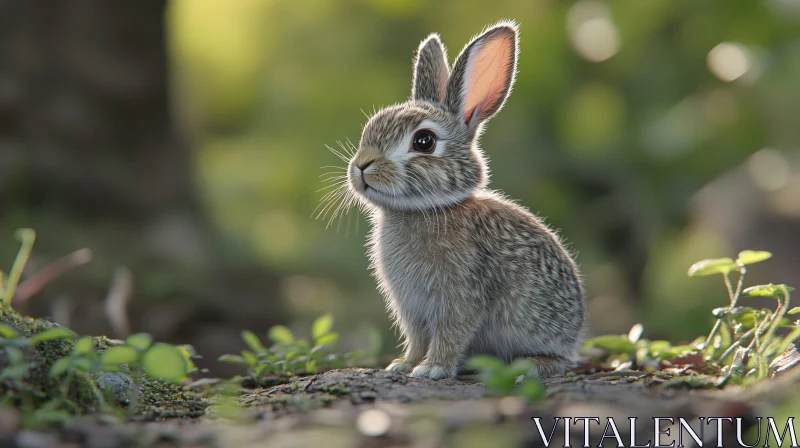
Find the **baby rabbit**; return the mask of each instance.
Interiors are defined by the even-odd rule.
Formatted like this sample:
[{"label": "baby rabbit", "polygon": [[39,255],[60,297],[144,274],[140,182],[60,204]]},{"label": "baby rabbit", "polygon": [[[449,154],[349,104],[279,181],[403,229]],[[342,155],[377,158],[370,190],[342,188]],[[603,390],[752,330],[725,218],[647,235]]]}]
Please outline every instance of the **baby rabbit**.
[{"label": "baby rabbit", "polygon": [[561,375],[570,367],[583,333],[585,309],[579,270],[555,233],[537,217],[499,193],[488,189],[488,166],[478,142],[484,124],[501,109],[514,84],[518,50],[518,25],[505,21],[488,28],[465,47],[450,70],[445,49],[436,33],[423,40],[415,57],[412,99],[376,112],[365,125],[359,147],[348,165],[349,190],[367,208],[371,224],[368,251],[373,271],[393,319],[404,335],[404,356],[388,365],[387,370],[433,379],[455,377],[466,358],[474,354],[491,354],[508,361],[518,357],[534,358],[536,366],[528,375],[542,377]]}]

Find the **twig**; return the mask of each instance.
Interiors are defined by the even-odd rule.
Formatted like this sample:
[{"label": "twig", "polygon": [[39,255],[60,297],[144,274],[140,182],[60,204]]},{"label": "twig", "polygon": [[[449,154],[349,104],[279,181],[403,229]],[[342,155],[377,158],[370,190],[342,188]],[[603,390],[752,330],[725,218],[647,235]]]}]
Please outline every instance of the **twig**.
[{"label": "twig", "polygon": [[626,370],[619,370],[621,371],[601,372],[597,373],[586,376],[582,379],[593,379],[613,377],[630,377],[634,376],[639,377],[644,377],[648,375],[642,371]]},{"label": "twig", "polygon": [[71,317],[75,308],[73,301],[67,296],[60,296],[51,304],[51,314],[54,321],[65,327],[71,327]]},{"label": "twig", "polygon": [[117,337],[124,338],[128,336],[130,332],[130,328],[127,310],[127,306],[133,294],[133,275],[127,267],[121,266],[115,269],[111,285],[107,296],[105,300],[105,313],[111,324]]},{"label": "twig", "polygon": [[36,294],[51,282],[65,273],[75,268],[89,263],[93,257],[93,252],[88,248],[83,248],[58,259],[32,275],[18,286],[14,295],[13,301],[19,303],[24,302]]}]

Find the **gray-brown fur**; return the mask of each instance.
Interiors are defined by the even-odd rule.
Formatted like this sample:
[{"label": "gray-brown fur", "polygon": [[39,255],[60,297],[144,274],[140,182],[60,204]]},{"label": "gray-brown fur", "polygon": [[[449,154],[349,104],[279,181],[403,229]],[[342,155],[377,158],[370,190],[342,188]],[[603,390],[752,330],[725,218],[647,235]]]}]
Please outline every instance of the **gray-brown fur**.
[{"label": "gray-brown fur", "polygon": [[[432,34],[421,43],[416,56],[414,64],[414,76],[412,88],[412,96],[414,100],[421,101],[440,102],[443,100],[449,76],[449,67],[447,59],[446,51],[437,34]],[[426,68],[422,70],[417,70],[418,65]]]},{"label": "gray-brown fur", "polygon": [[[488,167],[477,141],[483,124],[500,110],[513,84],[517,53],[517,28],[513,23],[502,22],[473,40],[457,58],[444,92],[436,89],[442,85],[441,70],[447,67],[444,48],[435,36],[429,37],[419,48],[411,100],[379,111],[366,124],[360,144],[348,167],[348,201],[358,201],[368,212],[372,227],[368,246],[373,272],[387,301],[387,307],[404,338],[404,356],[386,369],[434,379],[455,376],[466,358],[474,354],[493,354],[508,361],[521,357],[536,358],[538,368],[529,375],[548,376],[562,374],[571,363],[582,336],[586,316],[579,270],[555,233],[537,217],[488,187]],[[503,75],[492,83],[485,99],[477,102],[474,115],[464,114],[466,80],[477,66],[469,59],[478,54],[482,64],[495,64],[484,52],[499,46],[510,58],[490,67]],[[411,151],[411,136],[421,128],[429,129],[439,137],[432,155]],[[487,40],[500,38],[496,45],[483,47]]]}]

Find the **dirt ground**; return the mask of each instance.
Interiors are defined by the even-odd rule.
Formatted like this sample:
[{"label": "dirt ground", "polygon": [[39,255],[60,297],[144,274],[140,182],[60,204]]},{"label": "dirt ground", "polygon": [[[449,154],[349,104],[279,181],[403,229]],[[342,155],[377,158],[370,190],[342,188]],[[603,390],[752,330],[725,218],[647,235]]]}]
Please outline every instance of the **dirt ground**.
[{"label": "dirt ground", "polygon": [[[114,422],[105,417],[79,417],[64,430],[47,432],[18,431],[13,411],[4,411],[0,416],[0,446],[17,447],[126,447],[130,446],[255,447],[378,447],[399,446],[432,447],[438,446],[469,447],[545,446],[533,418],[537,416],[547,438],[553,430],[552,446],[563,446],[566,435],[562,417],[599,417],[599,423],[590,422],[590,440],[597,447],[609,417],[613,417],[626,444],[631,439],[629,417],[640,417],[634,428],[636,443],[646,444],[653,436],[652,417],[682,417],[691,423],[699,416],[740,417],[745,430],[756,423],[756,417],[781,402],[788,390],[794,390],[800,378],[798,369],[751,387],[728,386],[720,390],[712,386],[715,379],[664,372],[649,373],[625,371],[569,376],[545,380],[548,395],[542,402],[530,405],[515,397],[496,398],[486,397],[483,385],[473,381],[455,379],[432,381],[374,369],[342,369],[297,379],[287,383],[263,389],[248,390],[227,399],[211,398],[206,415],[193,419],[170,419],[153,422]],[[573,445],[583,444],[584,428],[573,421],[568,432]],[[706,430],[702,440],[712,443],[717,437],[715,430]],[[723,426],[723,437],[733,438],[733,426]],[[607,446],[616,446],[610,435],[605,441]],[[554,416],[562,419],[553,431]]]}]

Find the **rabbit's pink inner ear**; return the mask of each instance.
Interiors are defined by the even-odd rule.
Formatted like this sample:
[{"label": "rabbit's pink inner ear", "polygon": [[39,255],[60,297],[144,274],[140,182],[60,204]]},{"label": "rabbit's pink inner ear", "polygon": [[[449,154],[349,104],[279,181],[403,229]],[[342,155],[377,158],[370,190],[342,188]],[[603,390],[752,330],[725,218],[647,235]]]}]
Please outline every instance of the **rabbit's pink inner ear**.
[{"label": "rabbit's pink inner ear", "polygon": [[466,80],[464,87],[465,97],[463,107],[463,118],[465,123],[469,123],[474,117],[482,120],[488,118],[496,112],[502,104],[510,86],[513,75],[514,57],[514,44],[513,35],[502,33],[480,45],[469,58]]}]

